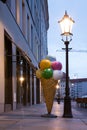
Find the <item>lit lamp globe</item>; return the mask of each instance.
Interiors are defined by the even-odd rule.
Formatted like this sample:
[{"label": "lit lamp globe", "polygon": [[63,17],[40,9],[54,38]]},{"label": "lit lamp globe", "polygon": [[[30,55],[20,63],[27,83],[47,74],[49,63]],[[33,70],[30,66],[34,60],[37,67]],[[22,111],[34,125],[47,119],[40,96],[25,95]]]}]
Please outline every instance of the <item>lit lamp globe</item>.
[{"label": "lit lamp globe", "polygon": [[61,20],[57,22],[60,24],[60,25],[62,33],[60,34],[63,36],[69,36],[74,34],[71,33],[73,24],[75,21],[70,17],[69,16],[67,13],[67,11],[65,11],[65,14]]},{"label": "lit lamp globe", "polygon": [[22,77],[21,75],[19,79],[22,84],[24,80],[24,79],[23,75]]}]

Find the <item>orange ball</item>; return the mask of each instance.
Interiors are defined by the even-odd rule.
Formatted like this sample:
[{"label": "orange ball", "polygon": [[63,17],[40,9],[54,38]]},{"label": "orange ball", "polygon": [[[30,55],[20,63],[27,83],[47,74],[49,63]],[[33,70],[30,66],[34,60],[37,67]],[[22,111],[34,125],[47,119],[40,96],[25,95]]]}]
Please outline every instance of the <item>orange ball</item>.
[{"label": "orange ball", "polygon": [[36,71],[36,76],[37,78],[41,78],[42,73],[40,69],[39,69],[37,70]]},{"label": "orange ball", "polygon": [[42,59],[44,60],[41,60],[40,65],[40,69],[43,70],[51,67],[51,63],[50,60],[46,59]]}]

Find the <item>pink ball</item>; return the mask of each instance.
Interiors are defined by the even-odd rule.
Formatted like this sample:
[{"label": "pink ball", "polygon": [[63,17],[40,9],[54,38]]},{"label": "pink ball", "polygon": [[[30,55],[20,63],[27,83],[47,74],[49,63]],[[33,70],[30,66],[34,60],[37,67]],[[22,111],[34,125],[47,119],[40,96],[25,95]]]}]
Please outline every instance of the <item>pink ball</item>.
[{"label": "pink ball", "polygon": [[52,62],[51,66],[53,70],[61,70],[62,68],[62,64],[60,62],[56,61],[55,61],[53,62]]}]

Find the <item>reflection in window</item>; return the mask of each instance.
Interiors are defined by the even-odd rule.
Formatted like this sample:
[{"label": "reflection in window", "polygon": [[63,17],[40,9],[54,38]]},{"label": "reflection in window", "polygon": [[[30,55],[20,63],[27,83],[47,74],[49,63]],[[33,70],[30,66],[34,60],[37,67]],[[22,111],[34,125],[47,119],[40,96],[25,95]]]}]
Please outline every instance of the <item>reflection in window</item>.
[{"label": "reflection in window", "polygon": [[29,45],[30,32],[29,34],[30,28],[30,22],[29,24],[30,20],[29,22],[29,16],[27,14],[27,40]]},{"label": "reflection in window", "polygon": [[25,35],[25,28],[26,30],[25,26],[26,24],[25,19],[26,21],[25,15],[26,17],[25,12],[25,5],[23,0],[22,1],[22,30]]},{"label": "reflection in window", "polygon": [[15,0],[15,15],[18,25],[20,22],[20,10],[19,1],[17,0]]}]

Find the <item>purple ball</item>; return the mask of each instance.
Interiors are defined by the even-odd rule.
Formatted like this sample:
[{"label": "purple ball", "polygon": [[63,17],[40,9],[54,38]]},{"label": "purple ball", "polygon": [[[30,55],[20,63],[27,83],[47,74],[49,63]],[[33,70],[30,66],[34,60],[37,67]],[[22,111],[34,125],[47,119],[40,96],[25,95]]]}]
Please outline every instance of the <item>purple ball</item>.
[{"label": "purple ball", "polygon": [[56,61],[55,61],[53,62],[52,62],[51,66],[53,70],[61,70],[62,68],[62,64],[60,62]]}]

